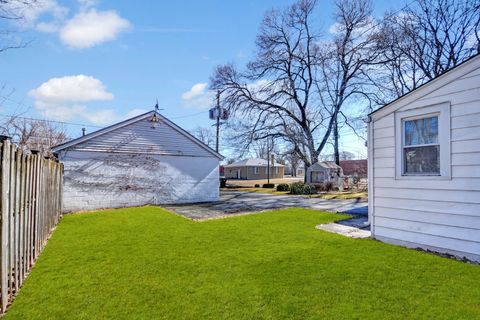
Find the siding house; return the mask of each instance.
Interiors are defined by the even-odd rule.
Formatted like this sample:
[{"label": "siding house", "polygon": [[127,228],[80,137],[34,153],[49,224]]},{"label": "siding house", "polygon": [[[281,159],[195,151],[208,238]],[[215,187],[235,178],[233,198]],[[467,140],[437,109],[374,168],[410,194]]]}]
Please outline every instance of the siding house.
[{"label": "siding house", "polygon": [[154,204],[170,204],[219,201],[219,162],[223,157],[178,126],[155,111],[152,111],[121,122],[52,148],[64,165],[64,178],[63,201],[65,212]]},{"label": "siding house", "polygon": [[368,146],[369,158],[369,217],[373,237],[379,240],[409,247],[419,247],[480,261],[480,56],[477,55],[442,75],[370,114]]},{"label": "siding house", "polygon": [[332,182],[337,183],[339,178],[343,176],[343,172],[342,168],[332,161],[324,161],[315,163],[308,168],[306,172],[307,176],[307,183],[319,183]]},{"label": "siding house", "polygon": [[[241,179],[250,180],[263,179],[267,179],[268,175],[268,165],[267,160],[255,158],[240,161],[224,166],[224,173],[226,178],[231,179]],[[274,164],[270,163],[270,179],[284,178],[284,174],[285,166],[281,164],[275,162]]]}]

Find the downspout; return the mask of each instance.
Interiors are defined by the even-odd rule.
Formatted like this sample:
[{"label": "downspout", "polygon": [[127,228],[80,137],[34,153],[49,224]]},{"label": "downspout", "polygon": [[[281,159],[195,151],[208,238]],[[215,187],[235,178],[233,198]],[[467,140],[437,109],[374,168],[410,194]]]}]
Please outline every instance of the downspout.
[{"label": "downspout", "polygon": [[368,151],[368,182],[367,186],[368,190],[368,223],[370,224],[371,236],[373,238],[375,238],[375,226],[374,203],[374,198],[375,198],[374,194],[375,190],[374,185],[374,122],[371,116],[369,116],[367,121],[368,131],[367,143]]}]

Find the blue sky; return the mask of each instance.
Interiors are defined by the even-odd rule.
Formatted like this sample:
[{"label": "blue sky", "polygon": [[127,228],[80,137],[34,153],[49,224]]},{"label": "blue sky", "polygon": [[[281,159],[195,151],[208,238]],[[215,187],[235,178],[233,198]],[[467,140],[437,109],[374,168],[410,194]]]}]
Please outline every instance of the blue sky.
[{"label": "blue sky", "polygon": [[[43,5],[41,9],[31,9],[26,12],[27,20],[20,26],[8,26],[22,29],[18,36],[32,42],[25,48],[0,52],[0,96],[7,96],[0,106],[0,115],[7,115],[21,111],[30,117],[99,126],[104,126],[139,112],[152,109],[157,97],[163,114],[186,129],[211,125],[206,115],[211,97],[205,86],[215,66],[229,61],[243,66],[253,54],[255,37],[264,12],[272,8],[281,8],[293,2],[284,0],[202,1],[190,1],[68,0],[39,0]],[[320,0],[317,20],[327,36],[332,20],[333,1]],[[400,1],[374,1],[375,15],[381,15],[385,10],[401,8],[406,2]],[[366,153],[362,142],[346,132],[341,143],[356,152]],[[73,137],[81,135],[81,126],[69,125],[68,132]],[[96,127],[88,127],[89,132]]]}]

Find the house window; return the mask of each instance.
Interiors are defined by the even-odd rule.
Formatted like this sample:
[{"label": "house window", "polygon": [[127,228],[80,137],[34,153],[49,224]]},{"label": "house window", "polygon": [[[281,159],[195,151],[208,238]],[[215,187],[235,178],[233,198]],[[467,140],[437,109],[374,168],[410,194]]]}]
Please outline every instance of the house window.
[{"label": "house window", "polygon": [[259,173],[259,167],[254,167],[254,174],[258,175]]},{"label": "house window", "polygon": [[277,167],[275,167],[275,174],[278,174],[279,170],[279,168]]},{"label": "house window", "polygon": [[440,175],[440,145],[438,137],[438,115],[434,116],[417,119],[403,121],[403,173],[406,175]]},{"label": "house window", "polygon": [[450,178],[451,174],[450,161],[451,163],[450,146],[450,102],[437,105],[418,108],[395,113],[396,129],[396,137],[395,141],[396,147],[396,179],[407,178]]}]

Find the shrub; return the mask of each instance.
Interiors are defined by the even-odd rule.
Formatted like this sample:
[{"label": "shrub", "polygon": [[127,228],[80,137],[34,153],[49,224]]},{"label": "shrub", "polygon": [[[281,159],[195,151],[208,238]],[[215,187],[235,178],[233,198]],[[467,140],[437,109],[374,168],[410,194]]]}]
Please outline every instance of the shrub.
[{"label": "shrub", "polygon": [[256,188],[260,188],[260,184],[255,184],[254,187]]},{"label": "shrub", "polygon": [[285,183],[280,183],[282,184],[277,185],[276,190],[279,191],[290,191],[290,185]]},{"label": "shrub", "polygon": [[301,182],[299,182],[291,184],[290,188],[290,192],[291,194],[302,195],[306,195],[313,194],[317,193],[315,186],[310,184],[306,184]]},{"label": "shrub", "polygon": [[315,188],[317,192],[321,192],[325,191],[325,184],[323,183],[316,183],[318,184],[314,184]]},{"label": "shrub", "polygon": [[263,188],[273,188],[276,186],[274,184],[270,183],[269,184],[267,183],[268,184],[263,184]]},{"label": "shrub", "polygon": [[328,191],[326,192],[334,190],[335,186],[334,183],[330,182],[326,182],[325,185],[325,191]]}]

